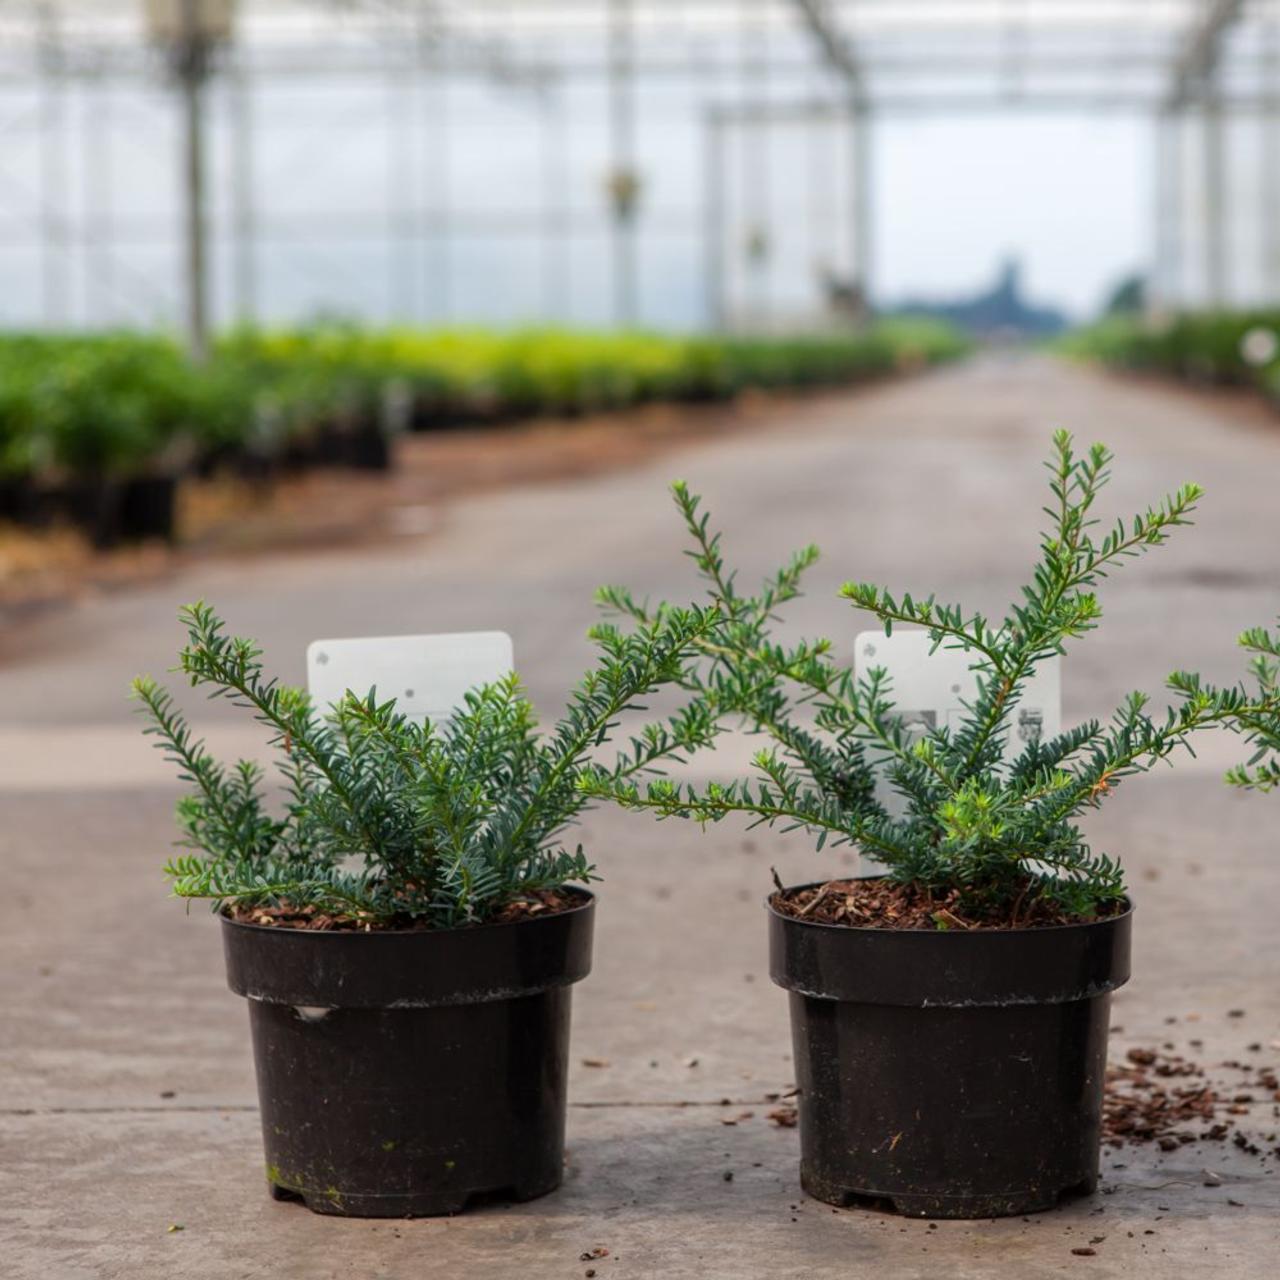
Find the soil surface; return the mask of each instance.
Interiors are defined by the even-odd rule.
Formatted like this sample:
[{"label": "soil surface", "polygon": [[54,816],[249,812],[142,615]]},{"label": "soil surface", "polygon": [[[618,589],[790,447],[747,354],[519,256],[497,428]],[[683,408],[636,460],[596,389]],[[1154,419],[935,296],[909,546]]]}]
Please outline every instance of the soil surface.
[{"label": "soil surface", "polygon": [[818,885],[782,890],[772,895],[771,904],[782,914],[823,924],[892,930],[1001,930],[1067,926],[1086,923],[1122,912],[1123,904],[1092,917],[1070,916],[1051,903],[1027,895],[1014,902],[1006,915],[979,915],[963,906],[959,891],[939,893],[917,886],[878,879],[843,879]]},{"label": "soil surface", "polygon": [[[409,932],[430,931],[435,927],[421,917],[398,916],[380,920],[330,912],[315,906],[294,907],[287,903],[274,906],[237,904],[226,907],[227,917],[238,922],[308,931],[343,932]],[[586,896],[570,887],[552,890],[538,890],[507,903],[477,925],[486,925],[511,923],[571,910],[582,905]]]}]

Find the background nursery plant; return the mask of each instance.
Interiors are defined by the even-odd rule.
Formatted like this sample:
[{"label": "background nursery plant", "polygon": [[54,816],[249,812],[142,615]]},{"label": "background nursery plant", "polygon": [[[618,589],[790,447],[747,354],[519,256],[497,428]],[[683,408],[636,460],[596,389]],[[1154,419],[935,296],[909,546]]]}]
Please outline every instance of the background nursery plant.
[{"label": "background nursery plant", "polygon": [[[471,692],[450,719],[435,725],[409,719],[372,690],[363,696],[351,693],[327,712],[313,707],[306,693],[266,676],[254,641],[230,636],[212,608],[200,602],[180,611],[189,635],[177,668],[211,697],[229,697],[271,730],[285,786],[284,811],[273,816],[264,794],[264,770],[249,760],[224,767],[196,740],[170,693],[150,678],[138,678],[133,689],[149,718],[147,730],[195,789],[179,803],[178,818],[189,853],[175,856],[165,868],[177,896],[239,906],[285,908],[290,918],[323,915],[348,924],[446,927],[482,921],[522,897],[593,877],[583,850],[563,843],[563,831],[591,801],[576,777],[625,712],[661,685],[688,678],[695,644],[709,640],[720,621],[718,608],[669,609],[627,635],[607,624],[592,629],[600,660],[577,687],[563,716],[544,738],[515,675]],[[705,709],[697,703],[668,721],[648,726],[597,775],[620,783],[709,740],[712,728]]]},{"label": "background nursery plant", "polygon": [[[660,779],[642,789],[633,780],[599,771],[584,780],[587,792],[634,808],[711,823],[741,812],[757,823],[807,828],[823,843],[849,841],[882,864],[889,879],[903,887],[894,909],[910,908],[897,922],[944,928],[982,923],[1029,924],[1092,918],[1122,909],[1125,891],[1122,869],[1109,855],[1093,851],[1075,821],[1131,776],[1169,759],[1200,731],[1220,726],[1241,735],[1254,750],[1251,760],[1228,775],[1233,785],[1264,790],[1280,784],[1280,636],[1260,628],[1245,632],[1238,642],[1253,655],[1249,681],[1219,688],[1184,670],[1167,677],[1172,706],[1155,713],[1146,694],[1131,693],[1108,722],[1089,720],[1048,741],[1033,741],[1009,763],[1004,756],[1014,712],[1035,667],[1096,627],[1102,612],[1094,589],[1125,562],[1163,544],[1175,529],[1187,524],[1203,491],[1190,483],[1129,520],[1101,529],[1094,505],[1108,478],[1111,453],[1100,444],[1077,456],[1068,432],[1054,435],[1047,528],[1030,582],[1002,620],[864,583],[848,582],[840,594],[891,630],[897,623],[923,627],[937,647],[959,648],[971,657],[979,691],[958,726],[939,726],[918,736],[902,728],[884,669],[854,670],[837,662],[829,639],[784,643],[773,636],[777,610],[798,594],[803,573],[819,557],[816,547],[804,548],[754,596],[740,593],[698,497],[678,483],[673,494],[694,542],[693,557],[726,621],[717,637],[698,641],[705,657],[685,682],[692,695],[689,714],[701,723],[735,715],[774,741],[754,759],[761,779],[698,788]],[[601,592],[604,604],[651,627],[670,614],[666,606],[650,608],[619,587]],[[876,796],[878,779],[903,798],[904,811],[891,814]]]}]

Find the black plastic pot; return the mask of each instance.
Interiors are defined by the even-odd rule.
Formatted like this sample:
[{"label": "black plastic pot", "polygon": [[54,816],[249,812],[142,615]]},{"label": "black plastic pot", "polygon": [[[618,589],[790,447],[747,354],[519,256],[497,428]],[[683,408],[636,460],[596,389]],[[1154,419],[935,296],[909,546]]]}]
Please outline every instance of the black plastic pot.
[{"label": "black plastic pot", "polygon": [[372,419],[360,423],[343,436],[343,459],[346,466],[357,470],[386,471],[390,469],[392,460],[390,440],[379,424]]},{"label": "black plastic pot", "polygon": [[346,435],[335,421],[330,420],[323,423],[311,433],[308,441],[309,465],[324,468],[334,468],[347,466],[348,450]]},{"label": "black plastic pot", "polygon": [[801,1146],[801,1186],[827,1204],[886,1203],[907,1216],[969,1218],[1022,1214],[1048,1209],[1066,1195],[1091,1193],[1097,1183],[1110,993],[1129,979],[1131,911],[1091,924],[1024,930],[933,931],[856,928],[810,922],[780,913],[769,905],[771,977],[790,994]]},{"label": "black plastic pot", "polygon": [[423,433],[437,429],[447,419],[444,410],[432,400],[419,396],[413,400],[408,414],[407,429],[414,434]]},{"label": "black plastic pot", "polygon": [[120,512],[121,508],[121,486],[117,481],[97,476],[85,476],[70,481],[49,491],[49,498],[52,508],[82,531],[96,549],[106,550],[116,546],[121,540]]},{"label": "black plastic pot", "polygon": [[273,455],[266,447],[241,448],[227,460],[233,474],[253,486],[260,487],[265,486],[285,469],[279,454]]},{"label": "black plastic pot", "polygon": [[26,475],[13,477],[0,477],[0,522],[11,521],[18,524],[30,524],[36,521],[38,514],[38,498],[34,480]]},{"label": "black plastic pot", "polygon": [[146,475],[132,477],[124,482],[121,488],[119,502],[119,531],[122,539],[128,541],[156,539],[172,542],[175,536],[175,524],[177,480],[173,475]]},{"label": "black plastic pot", "polygon": [[556,1189],[562,1178],[571,985],[590,972],[594,898],[581,890],[581,906],[519,922],[434,931],[320,932],[243,924],[222,918],[229,987],[249,1001],[269,1189],[276,1199],[300,1200],[317,1213],[359,1217],[425,1216],[456,1213],[479,1200],[527,1200]]}]

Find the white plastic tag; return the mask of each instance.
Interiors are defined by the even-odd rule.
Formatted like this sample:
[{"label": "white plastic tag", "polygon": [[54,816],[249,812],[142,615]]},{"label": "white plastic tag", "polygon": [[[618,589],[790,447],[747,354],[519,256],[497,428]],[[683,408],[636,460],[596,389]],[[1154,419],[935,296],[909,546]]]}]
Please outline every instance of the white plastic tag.
[{"label": "white plastic tag", "polygon": [[[888,696],[908,730],[914,726],[920,734],[928,729],[947,726],[955,729],[965,715],[964,703],[972,704],[978,693],[976,672],[970,669],[981,657],[975,651],[941,646],[931,654],[932,642],[926,629],[907,629],[886,636],[883,631],[865,631],[858,634],[855,643],[855,664],[860,676],[876,666],[885,670],[892,684]],[[1005,744],[1004,758],[1011,762],[1033,741],[1050,739],[1061,732],[1061,660],[1056,655],[1038,664],[1030,678],[1024,683]]]},{"label": "white plastic tag", "polygon": [[[855,639],[855,666],[860,676],[876,666],[885,670],[891,682],[888,697],[907,731],[919,736],[931,728],[949,726],[954,731],[966,714],[964,703],[972,704],[978,693],[977,673],[970,668],[980,658],[975,652],[941,646],[931,654],[932,642],[926,629],[906,629],[886,636],[882,630],[863,631]],[[1004,760],[1013,761],[1031,741],[1050,739],[1061,732],[1061,664],[1058,655],[1040,663],[1025,683],[1005,741]],[[905,811],[906,801],[881,780],[876,795],[889,814],[899,816]],[[871,876],[883,873],[881,865],[864,854],[860,857],[858,875]]]},{"label": "white plastic tag", "polygon": [[511,636],[501,631],[317,640],[307,648],[308,687],[316,708],[323,710],[340,700],[348,690],[362,697],[375,687],[380,702],[395,698],[398,710],[412,717],[425,717],[434,721],[447,718],[473,687],[505,677],[515,668]]}]

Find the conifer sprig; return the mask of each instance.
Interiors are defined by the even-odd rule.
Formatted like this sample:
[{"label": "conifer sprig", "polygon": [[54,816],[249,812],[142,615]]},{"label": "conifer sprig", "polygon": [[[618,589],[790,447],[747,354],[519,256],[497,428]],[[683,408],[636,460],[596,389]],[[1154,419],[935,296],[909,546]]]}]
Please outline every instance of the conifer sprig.
[{"label": "conifer sprig", "polygon": [[134,693],[149,721],[146,729],[194,790],[178,804],[185,852],[164,867],[178,897],[313,907],[374,923],[421,917],[441,927],[480,921],[520,895],[594,877],[583,849],[566,845],[563,833],[592,801],[577,779],[585,767],[619,787],[711,742],[720,725],[697,705],[644,728],[606,764],[597,759],[625,713],[642,711],[647,694],[685,679],[700,645],[710,641],[722,621],[717,607],[669,608],[625,632],[606,624],[592,630],[600,657],[573,693],[564,714],[545,737],[515,675],[471,691],[454,714],[436,726],[407,717],[375,691],[348,693],[332,709],[316,710],[305,693],[266,675],[255,643],[228,634],[221,618],[205,603],[192,604],[180,612],[188,635],[177,668],[212,698],[227,697],[271,730],[285,786],[282,812],[270,813],[261,767],[245,761],[226,769],[196,739],[170,693],[145,676],[134,682]]},{"label": "conifer sprig", "polygon": [[[596,773],[585,776],[581,785],[593,798],[610,797],[625,807],[712,823],[740,813],[756,824],[806,828],[823,842],[853,842],[883,865],[891,877],[939,891],[958,889],[972,909],[997,911],[1041,897],[1083,917],[1124,896],[1123,872],[1112,858],[1092,851],[1074,821],[1128,778],[1168,761],[1203,729],[1224,728],[1243,736],[1253,755],[1227,775],[1233,785],[1260,790],[1280,788],[1280,634],[1254,628],[1239,638],[1251,654],[1250,682],[1214,687],[1192,673],[1175,672],[1166,680],[1170,706],[1154,714],[1145,694],[1131,693],[1108,723],[1089,721],[1007,757],[1010,718],[1037,666],[1095,628],[1102,614],[1096,591],[1107,576],[1188,525],[1203,491],[1190,483],[1126,521],[1103,527],[1095,509],[1109,478],[1112,454],[1099,444],[1078,455],[1068,432],[1056,432],[1049,462],[1051,502],[1031,580],[998,624],[965,608],[858,582],[847,583],[840,594],[891,632],[895,624],[921,627],[934,645],[968,653],[978,690],[958,723],[914,735],[905,731],[884,669],[855,670],[836,661],[827,639],[781,643],[772,635],[777,609],[799,594],[803,573],[818,558],[816,548],[804,548],[753,595],[742,594],[699,497],[678,483],[672,493],[690,537],[692,558],[726,624],[697,643],[703,657],[683,677],[691,712],[706,721],[735,717],[776,744],[754,760],[760,781],[689,787],[664,779],[644,787]],[[600,593],[604,606],[642,621],[662,616],[667,606],[637,602],[621,587]],[[902,799],[891,816],[879,798],[886,787]]]}]

